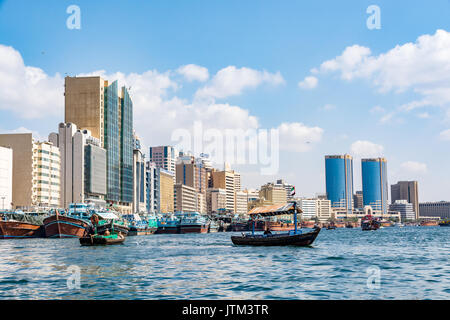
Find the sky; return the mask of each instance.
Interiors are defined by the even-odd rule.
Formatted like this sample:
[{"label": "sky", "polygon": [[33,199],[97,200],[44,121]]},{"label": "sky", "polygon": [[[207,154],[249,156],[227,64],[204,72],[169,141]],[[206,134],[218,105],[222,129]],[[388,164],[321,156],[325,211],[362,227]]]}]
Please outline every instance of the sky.
[{"label": "sky", "polygon": [[[45,139],[64,119],[64,76],[99,75],[110,81],[115,80],[129,88],[134,105],[134,126],[145,147],[175,143],[173,137],[181,129],[193,133],[196,122],[210,132],[229,132],[277,130],[279,140],[279,167],[269,174],[261,172],[262,162],[231,165],[242,174],[242,186],[253,188],[280,178],[295,185],[298,196],[311,196],[325,192],[324,155],[350,153],[354,158],[354,191],[361,189],[360,158],[384,156],[388,162],[388,180],[390,184],[402,180],[419,180],[419,201],[450,200],[450,171],[447,164],[450,154],[450,14],[450,0],[420,1],[289,1],[254,0],[126,1],[50,1],[0,0],[0,132],[31,132],[39,139]],[[66,11],[71,4],[80,8],[80,29],[69,29],[66,23],[73,13]],[[374,13],[366,11],[371,4],[380,7],[380,29],[368,28],[367,21]]]}]

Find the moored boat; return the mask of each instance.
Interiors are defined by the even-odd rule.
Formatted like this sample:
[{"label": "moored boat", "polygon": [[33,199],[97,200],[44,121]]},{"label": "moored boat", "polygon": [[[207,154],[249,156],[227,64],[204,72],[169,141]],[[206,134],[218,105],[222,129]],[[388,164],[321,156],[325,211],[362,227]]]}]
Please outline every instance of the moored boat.
[{"label": "moored boat", "polygon": [[447,220],[443,220],[439,222],[439,226],[445,227],[449,227],[450,225],[450,219],[445,219]]},{"label": "moored boat", "polygon": [[140,214],[128,214],[126,215],[122,215],[123,219],[128,222],[129,231],[128,232],[128,236],[147,235],[154,234],[157,229],[156,217],[154,220],[150,218],[151,219],[143,219],[138,215]]},{"label": "moored boat", "polygon": [[41,237],[44,235],[42,219],[33,216],[29,216],[25,214],[19,214],[11,212],[12,213],[2,213],[2,219],[0,222],[0,239],[32,238]]},{"label": "moored boat", "polygon": [[172,214],[168,215],[164,215],[158,216],[157,220],[157,224],[158,228],[157,229],[156,234],[175,234],[179,233],[179,223],[180,221],[179,216],[176,216]]},{"label": "moored boat", "polygon": [[218,232],[219,228],[219,224],[215,221],[214,220],[210,220],[209,226],[208,233],[213,233]]},{"label": "moored boat", "polygon": [[188,233],[207,233],[209,228],[209,224],[206,218],[197,212],[186,212],[181,215],[179,227],[179,233],[183,234]]},{"label": "moored boat", "polygon": [[45,236],[48,238],[59,238],[82,237],[86,235],[90,228],[90,224],[89,221],[83,219],[62,215],[57,213],[45,219],[44,220],[44,224]]},{"label": "moored boat", "polygon": [[438,225],[438,221],[436,220],[423,220],[420,222],[420,226],[436,226]]},{"label": "moored boat", "polygon": [[281,215],[287,215],[294,214],[294,230],[291,230],[287,233],[273,234],[267,229],[264,234],[258,235],[255,234],[254,223],[251,234],[243,234],[240,236],[232,236],[231,239],[234,245],[265,246],[308,246],[312,244],[321,230],[321,227],[316,227],[312,232],[304,233],[298,229],[297,217],[297,213],[302,213],[301,209],[297,208],[295,201],[281,206],[277,205],[255,208],[250,211],[249,214],[253,219],[251,220],[255,221],[257,216],[267,217]]}]

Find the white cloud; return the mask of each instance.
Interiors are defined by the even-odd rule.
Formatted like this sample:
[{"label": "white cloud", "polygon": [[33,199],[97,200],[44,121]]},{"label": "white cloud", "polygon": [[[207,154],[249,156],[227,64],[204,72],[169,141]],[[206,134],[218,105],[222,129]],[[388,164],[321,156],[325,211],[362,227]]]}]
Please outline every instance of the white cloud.
[{"label": "white cloud", "polygon": [[275,73],[270,73],[266,71],[260,71],[244,67],[239,69],[234,66],[229,66],[218,71],[211,81],[204,87],[199,89],[196,94],[196,97],[201,98],[223,98],[238,95],[242,93],[242,91],[248,88],[255,88],[264,83],[272,85],[279,85],[285,82],[283,78],[279,72]]},{"label": "white cloud", "polygon": [[316,77],[312,76],[306,76],[303,81],[299,82],[298,85],[301,89],[312,89],[316,88],[318,84],[318,80]]},{"label": "white cloud", "polygon": [[370,113],[375,114],[380,113],[384,113],[386,110],[380,106],[377,106],[373,107],[370,111]]},{"label": "white cloud", "polygon": [[30,66],[26,66],[20,53],[12,47],[5,46],[0,44],[0,109],[12,111],[20,117],[30,119],[48,117],[54,115],[62,115],[64,106],[63,85],[63,79],[58,73],[53,76],[47,75],[42,69]]},{"label": "white cloud", "polygon": [[431,117],[429,113],[428,112],[425,112],[417,114],[417,117],[423,119],[427,119]]},{"label": "white cloud", "polygon": [[440,134],[440,139],[446,141],[450,141],[450,129],[449,129],[442,131]]},{"label": "white cloud", "polygon": [[309,127],[301,123],[293,122],[295,123],[283,123],[278,127],[280,140],[280,149],[288,151],[303,152],[308,151],[312,148],[313,144],[321,141],[323,133],[323,129],[319,127]]},{"label": "white cloud", "polygon": [[177,72],[185,77],[189,82],[196,81],[204,82],[208,80],[209,78],[209,73],[207,68],[203,67],[193,64],[189,64],[181,67],[177,69]]},{"label": "white cloud", "polygon": [[432,35],[422,35],[413,43],[406,43],[402,45],[398,45],[384,53],[373,55],[370,49],[359,45],[355,45],[345,48],[341,55],[333,59],[323,62],[316,73],[338,72],[342,78],[349,81],[355,79],[366,79],[382,92],[402,92],[410,90],[419,95],[419,99],[402,105],[398,109],[405,112],[418,108],[429,106],[450,107],[450,32],[443,30],[438,30]]},{"label": "white cloud", "polygon": [[381,157],[383,153],[384,147],[381,145],[376,144],[369,141],[366,141],[358,140],[351,145],[351,153],[356,157],[364,158]]},{"label": "white cloud", "polygon": [[414,175],[422,175],[428,172],[427,165],[423,163],[412,161],[408,161],[406,162],[405,162],[400,165],[401,171],[405,173],[405,174]]}]

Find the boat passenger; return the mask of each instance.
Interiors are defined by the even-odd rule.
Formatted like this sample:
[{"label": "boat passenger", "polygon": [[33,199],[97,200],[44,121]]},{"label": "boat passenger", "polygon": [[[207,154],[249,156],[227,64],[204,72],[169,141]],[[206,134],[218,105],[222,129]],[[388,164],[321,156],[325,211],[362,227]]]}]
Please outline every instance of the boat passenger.
[{"label": "boat passenger", "polygon": [[266,229],[264,233],[264,235],[272,235],[271,231],[268,229]]}]

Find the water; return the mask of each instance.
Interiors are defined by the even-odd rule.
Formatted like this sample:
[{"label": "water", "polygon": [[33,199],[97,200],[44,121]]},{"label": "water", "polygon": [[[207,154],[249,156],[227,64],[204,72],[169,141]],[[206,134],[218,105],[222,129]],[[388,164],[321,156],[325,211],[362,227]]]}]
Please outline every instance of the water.
[{"label": "water", "polygon": [[[312,247],[237,247],[232,245],[230,239],[231,233],[176,235],[159,235],[128,237],[123,245],[100,247],[80,247],[78,239],[44,239],[0,240],[0,299],[450,299],[449,261],[450,245],[450,228],[436,227],[395,227],[363,232],[359,229],[322,230]],[[73,265],[80,267],[80,289],[67,287],[67,279],[71,274],[67,268]],[[376,273],[367,274],[367,268],[378,267],[380,271],[379,286],[372,278]]]}]

